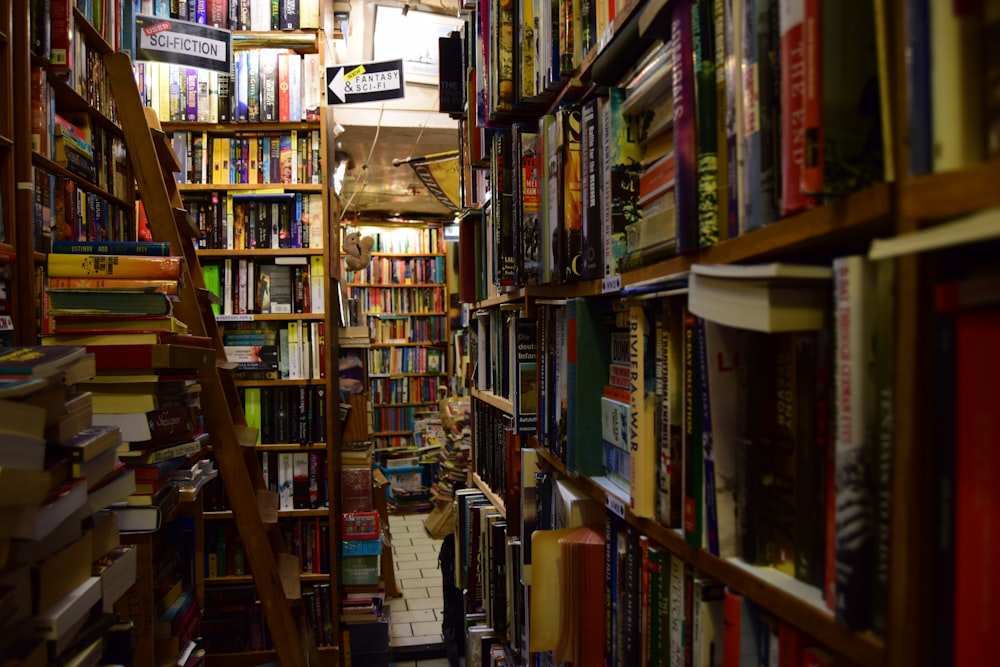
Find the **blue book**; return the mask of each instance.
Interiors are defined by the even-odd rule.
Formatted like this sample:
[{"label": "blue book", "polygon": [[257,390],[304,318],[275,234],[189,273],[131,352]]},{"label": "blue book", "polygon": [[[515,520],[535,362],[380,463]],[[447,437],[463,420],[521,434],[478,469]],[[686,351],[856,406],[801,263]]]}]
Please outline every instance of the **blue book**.
[{"label": "blue book", "polygon": [[904,3],[907,59],[907,114],[909,122],[908,136],[910,152],[910,174],[916,176],[929,173],[932,167],[931,57],[931,40],[929,22],[929,0],[909,0]]},{"label": "blue book", "polygon": [[114,241],[99,242],[94,241],[53,240],[51,249],[52,253],[73,254],[126,255],[170,256],[170,242]]}]

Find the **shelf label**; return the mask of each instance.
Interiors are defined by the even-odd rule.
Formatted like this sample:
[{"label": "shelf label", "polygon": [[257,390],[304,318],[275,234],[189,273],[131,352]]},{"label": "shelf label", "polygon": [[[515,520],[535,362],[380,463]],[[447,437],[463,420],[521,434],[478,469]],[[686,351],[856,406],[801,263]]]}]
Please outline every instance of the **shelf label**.
[{"label": "shelf label", "polygon": [[204,25],[194,22],[143,15],[136,15],[136,26],[138,41],[135,60],[166,63],[206,69],[226,74],[231,73],[232,40],[230,31]]},{"label": "shelf label", "polygon": [[605,294],[615,292],[620,292],[622,287],[621,275],[615,275],[613,276],[605,277],[602,282],[602,294]]},{"label": "shelf label", "polygon": [[331,66],[326,68],[326,99],[328,105],[359,103],[403,98],[405,95],[403,77],[403,60]]},{"label": "shelf label", "polygon": [[254,315],[250,314],[220,314],[216,316],[216,322],[245,322],[254,321]]},{"label": "shelf label", "polygon": [[625,519],[625,504],[619,499],[609,494],[606,497],[606,507],[620,518]]}]

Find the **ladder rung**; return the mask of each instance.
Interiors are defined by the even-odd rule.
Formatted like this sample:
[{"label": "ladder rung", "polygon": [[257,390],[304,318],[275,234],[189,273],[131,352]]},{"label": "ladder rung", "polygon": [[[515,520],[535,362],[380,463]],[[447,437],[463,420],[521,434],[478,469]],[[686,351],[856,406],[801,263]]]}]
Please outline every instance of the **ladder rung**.
[{"label": "ladder rung", "polygon": [[234,424],[234,428],[236,432],[237,438],[241,447],[254,448],[256,444],[258,430],[244,425]]},{"label": "ladder rung", "polygon": [[174,208],[174,214],[175,222],[181,234],[190,239],[194,239],[199,237],[200,233],[194,222],[189,217],[187,210],[180,208]]},{"label": "ladder rung", "polygon": [[205,288],[197,288],[196,292],[200,303],[209,305],[221,305],[222,303],[221,298]]},{"label": "ladder rung", "polygon": [[270,525],[276,525],[278,518],[278,494],[275,492],[261,489],[256,491],[257,505],[264,523]]},{"label": "ladder rung", "polygon": [[287,600],[292,601],[301,600],[301,586],[299,570],[300,568],[298,557],[287,553],[278,553],[277,560],[279,575],[285,594]]}]

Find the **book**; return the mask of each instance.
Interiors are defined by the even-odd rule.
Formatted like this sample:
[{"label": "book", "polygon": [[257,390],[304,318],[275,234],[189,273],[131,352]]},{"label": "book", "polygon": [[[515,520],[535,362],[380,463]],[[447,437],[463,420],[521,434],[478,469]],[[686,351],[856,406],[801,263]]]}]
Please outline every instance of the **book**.
[{"label": "book", "polygon": [[190,345],[156,344],[138,344],[138,345],[92,346],[86,349],[94,353],[98,368],[103,373],[109,371],[128,371],[154,369],[200,369],[212,366],[215,362],[215,351],[210,348]]},{"label": "book", "polygon": [[116,315],[169,315],[172,311],[172,302],[166,294],[159,292],[114,291],[109,289],[49,289],[47,293],[51,315],[97,314],[104,313]]},{"label": "book", "polygon": [[128,255],[64,254],[50,253],[47,257],[47,267],[49,275],[55,277],[101,277],[179,279],[181,274],[182,258],[178,256],[169,256],[163,257]]},{"label": "book", "polygon": [[630,463],[629,498],[630,508],[636,516],[651,518],[656,514],[657,459],[659,452],[655,438],[655,346],[653,338],[654,329],[642,304],[638,303],[629,307],[629,355],[630,377],[629,402],[631,418],[629,424]]},{"label": "book", "polygon": [[12,507],[41,504],[49,494],[62,484],[70,479],[71,469],[68,460],[64,458],[53,462],[39,470],[5,466],[0,467],[0,507]]},{"label": "book", "polygon": [[202,337],[159,330],[125,330],[103,329],[92,330],[88,329],[65,329],[53,334],[44,335],[41,340],[42,345],[114,346],[121,345],[162,344],[195,345],[201,347],[211,346],[212,340],[207,337]]},{"label": "book", "polygon": [[91,576],[57,603],[33,617],[28,632],[31,636],[48,640],[58,640],[68,636],[80,627],[93,606],[101,600],[101,578]]},{"label": "book", "polygon": [[112,291],[160,292],[169,295],[176,295],[178,291],[178,281],[174,280],[91,278],[67,278],[51,277],[48,282],[48,288],[56,290],[68,289],[73,290],[83,290],[106,289]]},{"label": "book", "polygon": [[62,522],[85,504],[87,496],[86,482],[81,479],[74,479],[60,486],[47,497],[41,505],[9,508],[0,508],[0,538],[13,538],[29,540],[40,540],[49,534]]},{"label": "book", "polygon": [[0,400],[0,466],[39,470],[44,463],[45,445],[46,412],[44,408],[9,400]]},{"label": "book", "polygon": [[166,331],[180,333],[186,333],[188,329],[187,325],[181,321],[171,316],[142,316],[120,317],[105,315],[62,315],[53,317],[53,332],[58,334],[61,330],[80,331],[84,330],[88,331],[109,329],[113,330]]},{"label": "book", "polygon": [[186,406],[160,408],[149,411],[96,413],[92,416],[94,425],[117,426],[120,430],[122,439],[127,445],[127,449],[144,449],[154,445],[188,438],[196,434],[199,428],[198,409]]},{"label": "book", "polygon": [[0,378],[5,380],[39,378],[52,378],[75,362],[79,360],[88,353],[84,348],[73,346],[29,346],[0,349]]},{"label": "book", "polygon": [[131,465],[140,464],[153,464],[158,463],[179,457],[196,455],[208,444],[208,434],[200,434],[194,437],[177,442],[135,450],[120,451],[119,456],[121,460]]},{"label": "book", "polygon": [[70,455],[73,461],[80,462],[90,461],[108,449],[115,448],[121,443],[121,432],[117,425],[104,425],[96,424],[83,429],[73,438],[61,444],[61,449]]},{"label": "book", "polygon": [[692,269],[689,284],[689,306],[692,313],[709,320],[732,327],[767,332],[819,329],[827,319],[826,295],[829,289],[829,279],[793,280],[726,279],[702,274]]},{"label": "book", "polygon": [[123,255],[170,256],[170,242],[140,241],[81,241],[53,239],[51,249],[52,253],[92,255]]},{"label": "book", "polygon": [[877,385],[874,360],[876,286],[872,265],[862,256],[852,255],[834,259],[835,335],[834,370],[836,405],[835,447],[836,459],[836,618],[846,627],[858,630],[869,629],[871,621],[871,592],[873,584],[874,542],[874,504],[871,485],[872,466],[877,436],[877,400],[872,392]]}]

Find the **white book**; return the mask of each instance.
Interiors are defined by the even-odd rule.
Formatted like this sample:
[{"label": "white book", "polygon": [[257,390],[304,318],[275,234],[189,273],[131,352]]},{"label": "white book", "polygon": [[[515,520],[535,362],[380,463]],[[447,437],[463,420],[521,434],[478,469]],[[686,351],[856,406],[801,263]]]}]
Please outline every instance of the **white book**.
[{"label": "white book", "polygon": [[293,453],[289,452],[281,452],[278,456],[279,460],[278,479],[278,488],[279,510],[290,510],[294,509],[293,495],[293,483],[294,479],[293,464]]},{"label": "white book", "polygon": [[800,282],[793,285],[784,282],[776,283],[765,280],[738,280],[702,275],[692,272],[689,280],[688,305],[692,313],[707,320],[737,328],[767,332],[816,330],[823,327],[827,318],[827,300],[828,284],[820,281],[804,285]]},{"label": "white book", "polygon": [[[289,118],[291,122],[297,122],[302,120],[302,90],[303,58],[296,54],[290,54],[288,58],[288,76],[289,98]],[[293,150],[297,150],[297,146],[293,146]]]},{"label": "white book", "polygon": [[692,264],[689,271],[693,274],[720,278],[735,279],[758,280],[769,279],[830,280],[833,276],[833,271],[829,265],[811,265],[775,262],[764,264]]},{"label": "white book", "polygon": [[66,635],[86,617],[94,605],[102,598],[101,577],[90,577],[48,609],[35,616],[30,624],[28,632],[32,637],[50,640],[57,640]]}]

